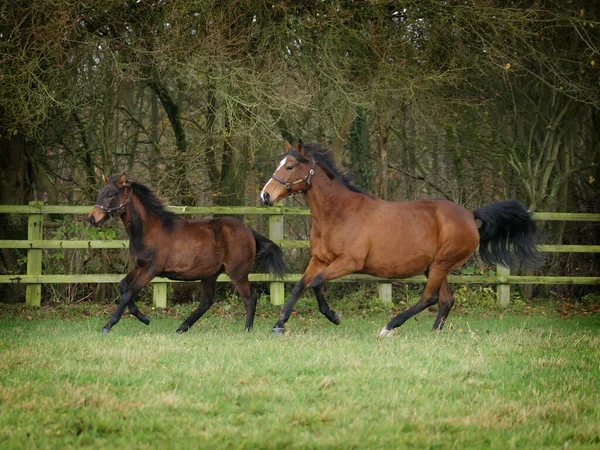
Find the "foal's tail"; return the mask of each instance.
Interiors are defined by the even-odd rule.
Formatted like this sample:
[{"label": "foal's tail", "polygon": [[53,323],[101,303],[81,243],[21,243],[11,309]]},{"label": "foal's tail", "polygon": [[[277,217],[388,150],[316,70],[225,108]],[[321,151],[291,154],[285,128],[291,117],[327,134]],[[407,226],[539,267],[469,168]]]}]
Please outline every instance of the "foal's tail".
[{"label": "foal's tail", "polygon": [[269,271],[274,276],[281,278],[285,275],[287,269],[281,248],[272,241],[256,232],[254,229],[250,228],[256,242],[256,256],[255,263],[260,269]]},{"label": "foal's tail", "polygon": [[474,217],[482,223],[479,227],[480,239],[479,253],[482,260],[489,264],[499,263],[506,266],[512,266],[521,265],[527,267],[538,267],[543,263],[543,258],[536,248],[539,242],[536,225],[527,209],[519,202],[515,200],[509,200],[484,206],[473,211]]}]

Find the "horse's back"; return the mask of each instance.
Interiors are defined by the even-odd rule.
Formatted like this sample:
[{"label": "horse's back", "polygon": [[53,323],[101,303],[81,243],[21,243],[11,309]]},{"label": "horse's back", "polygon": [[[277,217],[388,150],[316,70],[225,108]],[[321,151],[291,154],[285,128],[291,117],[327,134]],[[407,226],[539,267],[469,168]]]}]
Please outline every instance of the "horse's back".
[{"label": "horse's back", "polygon": [[216,218],[187,220],[183,219],[177,222],[176,226],[161,239],[161,252],[166,276],[175,279],[198,279],[215,274],[223,269],[227,272],[228,268],[237,266],[244,270],[252,265],[255,256],[256,246],[252,233],[241,221],[230,217],[220,217]]},{"label": "horse's back", "polygon": [[364,272],[386,277],[407,277],[422,273],[436,260],[449,260],[448,264],[454,266],[454,261],[462,262],[472,254],[478,243],[478,233],[472,213],[459,205],[446,200],[434,199],[408,202],[394,202],[378,201],[371,217],[370,251],[366,258]]},{"label": "horse's back", "polygon": [[256,242],[254,236],[249,228],[241,221],[232,217],[223,217],[215,219],[221,234],[221,240],[224,251],[223,256],[223,264],[226,272],[232,279],[241,278],[245,278],[252,268],[256,254]]},{"label": "horse's back", "polygon": [[[255,250],[256,246],[254,238],[249,228],[241,221],[232,217],[227,216],[221,217],[188,221],[188,226],[192,234],[196,234],[199,236],[209,236],[213,240],[212,245],[217,246],[225,252],[230,252],[236,248],[251,249]],[[207,241],[205,245],[210,245]]]}]

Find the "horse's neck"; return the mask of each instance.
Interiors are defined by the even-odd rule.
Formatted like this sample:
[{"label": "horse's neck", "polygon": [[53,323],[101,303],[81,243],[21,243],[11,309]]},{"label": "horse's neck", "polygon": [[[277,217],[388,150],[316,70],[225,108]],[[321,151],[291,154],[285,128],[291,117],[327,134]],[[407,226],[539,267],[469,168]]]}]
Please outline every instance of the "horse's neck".
[{"label": "horse's neck", "polygon": [[312,180],[311,186],[306,192],[306,199],[314,223],[320,224],[340,217],[343,213],[343,200],[349,195],[354,194],[339,182],[331,179],[320,169],[317,169]]},{"label": "horse's neck", "polygon": [[151,227],[153,221],[156,220],[150,213],[149,215],[141,203],[134,195],[121,217],[123,224],[130,241],[134,248],[138,249],[144,246],[144,235]]}]

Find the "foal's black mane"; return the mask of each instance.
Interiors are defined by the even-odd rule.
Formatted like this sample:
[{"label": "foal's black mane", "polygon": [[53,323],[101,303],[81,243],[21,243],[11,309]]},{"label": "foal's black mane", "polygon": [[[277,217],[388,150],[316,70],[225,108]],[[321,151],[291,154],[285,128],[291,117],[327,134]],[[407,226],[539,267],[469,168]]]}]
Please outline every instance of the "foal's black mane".
[{"label": "foal's black mane", "polygon": [[[333,152],[329,148],[317,143],[312,143],[310,144],[304,144],[304,150],[306,154],[313,157],[318,164],[319,164],[335,178],[342,182],[349,190],[371,197],[375,197],[373,195],[364,189],[357,186],[353,183],[353,177],[349,172],[338,169],[335,163]],[[294,151],[294,155],[298,160],[298,156],[300,156],[300,162],[307,162],[310,160],[300,155],[296,155]]]},{"label": "foal's black mane", "polygon": [[146,209],[150,213],[157,217],[164,225],[180,218],[180,216],[173,212],[166,210],[164,206],[164,202],[159,198],[156,195],[150,188],[138,182],[132,181],[131,186],[133,192]]}]

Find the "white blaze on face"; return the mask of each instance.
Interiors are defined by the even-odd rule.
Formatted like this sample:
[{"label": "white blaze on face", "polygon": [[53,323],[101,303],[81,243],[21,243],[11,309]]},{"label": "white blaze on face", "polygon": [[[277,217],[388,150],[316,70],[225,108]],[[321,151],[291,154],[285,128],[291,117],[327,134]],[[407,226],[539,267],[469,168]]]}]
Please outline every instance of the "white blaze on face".
[{"label": "white blaze on face", "polygon": [[[274,180],[271,177],[269,180],[264,186],[261,192],[260,196],[263,201],[265,201],[264,194],[268,185]],[[288,157],[284,157],[281,161],[279,165],[276,170],[277,171],[278,170],[285,165],[287,158]]]}]

